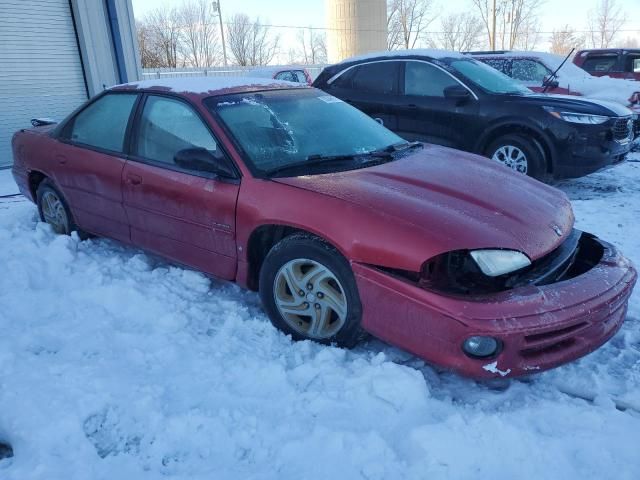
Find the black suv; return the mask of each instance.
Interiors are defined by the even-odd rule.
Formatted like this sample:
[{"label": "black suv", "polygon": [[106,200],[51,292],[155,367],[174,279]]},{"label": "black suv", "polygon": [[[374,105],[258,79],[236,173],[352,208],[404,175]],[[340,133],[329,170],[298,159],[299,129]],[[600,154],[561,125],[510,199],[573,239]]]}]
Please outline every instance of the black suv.
[{"label": "black suv", "polygon": [[357,107],[406,139],[435,143],[485,155],[523,173],[538,178],[552,176],[556,178],[580,176],[622,160],[629,151],[634,136],[632,112],[621,105],[566,96],[535,94],[509,77],[468,56],[446,51],[402,51],[351,59],[325,68],[316,80],[314,86]]}]

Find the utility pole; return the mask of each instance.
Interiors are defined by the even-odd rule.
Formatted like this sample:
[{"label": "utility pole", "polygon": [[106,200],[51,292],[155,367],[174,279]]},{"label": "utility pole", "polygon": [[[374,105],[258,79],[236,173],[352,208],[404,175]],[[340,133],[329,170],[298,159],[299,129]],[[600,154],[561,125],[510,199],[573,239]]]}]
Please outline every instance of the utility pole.
[{"label": "utility pole", "polygon": [[224,65],[227,66],[227,60],[226,45],[225,40],[223,23],[221,11],[221,1],[219,0],[213,2],[213,7],[217,10],[219,21],[220,30],[223,50]]},{"label": "utility pole", "polygon": [[491,48],[494,52],[496,49],[496,23],[497,19],[496,4],[496,0],[493,0],[492,19],[492,27],[491,44]]}]

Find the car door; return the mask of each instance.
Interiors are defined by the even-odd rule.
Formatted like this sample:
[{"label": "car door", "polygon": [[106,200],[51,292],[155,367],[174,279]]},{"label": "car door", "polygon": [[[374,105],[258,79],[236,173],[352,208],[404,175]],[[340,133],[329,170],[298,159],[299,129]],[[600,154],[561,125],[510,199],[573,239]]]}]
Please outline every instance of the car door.
[{"label": "car door", "polygon": [[402,101],[398,90],[400,61],[378,61],[352,67],[330,84],[329,93],[356,107],[388,128],[395,131],[398,127],[396,110]]},{"label": "car door", "polygon": [[206,123],[191,105],[177,97],[147,94],[141,104],[132,135],[130,160],[126,163],[122,176],[124,205],[131,229],[131,239],[133,243],[181,263],[225,279],[234,279],[236,268],[235,211],[240,179],[223,179],[204,171],[187,170],[177,165],[174,160],[178,151],[189,148],[203,148],[215,155],[225,155]]},{"label": "car door", "polygon": [[407,140],[418,140],[468,150],[472,148],[477,123],[478,105],[470,89],[470,98],[463,102],[445,96],[445,88],[465,86],[450,74],[439,67],[425,61],[415,60],[402,61],[404,68],[401,82],[403,95],[398,110],[398,122],[397,133]]},{"label": "car door", "polygon": [[64,195],[79,227],[89,232],[114,238],[123,241],[129,242],[129,225],[122,203],[122,191],[121,178],[125,163],[125,139],[139,94],[134,93],[110,92],[99,97],[80,111],[63,126],[53,156],[57,166],[54,179]]}]

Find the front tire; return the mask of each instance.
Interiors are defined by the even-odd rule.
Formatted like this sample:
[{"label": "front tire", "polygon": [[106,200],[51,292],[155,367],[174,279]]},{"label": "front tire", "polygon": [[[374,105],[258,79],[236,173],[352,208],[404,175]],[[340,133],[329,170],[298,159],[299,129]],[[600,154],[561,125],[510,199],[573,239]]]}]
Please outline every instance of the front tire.
[{"label": "front tire", "polygon": [[486,151],[486,156],[493,160],[503,164],[503,165],[516,171],[540,180],[545,176],[546,155],[543,148],[537,140],[517,134],[509,134],[498,138],[489,145]]},{"label": "front tire", "polygon": [[325,344],[333,343],[345,347],[354,347],[362,337],[364,333],[360,326],[362,309],[353,273],[346,259],[334,248],[318,238],[303,234],[295,234],[282,240],[272,248],[263,263],[260,274],[259,289],[263,305],[273,325],[296,340],[311,340]]}]

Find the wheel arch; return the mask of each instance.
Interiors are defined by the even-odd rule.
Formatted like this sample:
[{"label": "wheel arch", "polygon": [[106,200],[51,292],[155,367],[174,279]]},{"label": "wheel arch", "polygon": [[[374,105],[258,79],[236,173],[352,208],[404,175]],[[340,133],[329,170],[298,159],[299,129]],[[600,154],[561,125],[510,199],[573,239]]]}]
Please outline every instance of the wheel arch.
[{"label": "wheel arch", "polygon": [[42,181],[46,179],[50,179],[50,177],[44,173],[40,171],[36,170],[31,170],[28,174],[28,183],[29,191],[34,202],[37,202],[37,190]]},{"label": "wheel arch", "polygon": [[551,139],[539,128],[533,125],[520,122],[509,121],[505,121],[491,127],[485,131],[476,144],[475,151],[479,154],[484,155],[486,150],[493,141],[502,136],[510,134],[522,134],[530,136],[537,141],[544,151],[545,157],[545,165],[546,173],[552,174],[555,169],[555,151]]},{"label": "wheel arch", "polygon": [[265,223],[255,227],[249,236],[246,245],[246,259],[245,272],[238,272],[238,277],[246,279],[243,282],[249,290],[257,291],[258,287],[260,271],[263,264],[264,260],[271,249],[279,242],[283,239],[295,234],[304,234],[322,241],[334,248],[343,256],[347,258],[343,251],[333,242],[322,235],[318,233],[302,227],[290,225],[282,223]]}]

